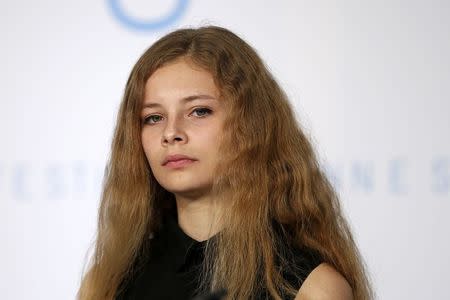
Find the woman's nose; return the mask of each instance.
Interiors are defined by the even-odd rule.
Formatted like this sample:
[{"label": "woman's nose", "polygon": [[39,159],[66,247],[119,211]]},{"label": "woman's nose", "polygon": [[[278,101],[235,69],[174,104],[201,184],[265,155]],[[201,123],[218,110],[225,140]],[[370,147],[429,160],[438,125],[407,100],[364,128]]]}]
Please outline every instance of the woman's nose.
[{"label": "woman's nose", "polygon": [[166,126],[163,133],[162,140],[162,144],[167,145],[167,144],[182,143],[186,143],[187,141],[187,136],[184,130],[183,121],[183,120],[175,118],[171,118],[173,119],[168,119]]}]

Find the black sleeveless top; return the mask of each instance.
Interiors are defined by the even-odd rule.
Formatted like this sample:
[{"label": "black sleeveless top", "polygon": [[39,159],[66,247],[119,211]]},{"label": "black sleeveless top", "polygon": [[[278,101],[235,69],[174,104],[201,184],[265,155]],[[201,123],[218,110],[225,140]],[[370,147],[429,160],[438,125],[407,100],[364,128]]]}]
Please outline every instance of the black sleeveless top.
[{"label": "black sleeveless top", "polygon": [[[206,241],[199,242],[186,235],[179,226],[175,216],[165,219],[161,230],[151,238],[151,250],[143,253],[148,253],[139,257],[134,264],[133,271],[121,284],[116,295],[116,300],[155,300],[159,299],[172,300],[211,299],[200,297],[196,298],[196,290],[199,284],[199,277],[201,270],[201,265],[204,258],[203,253]],[[322,262],[319,254],[309,249],[292,249],[293,257],[295,264],[294,268],[282,272],[284,278],[295,287],[299,288],[310,272]],[[258,294],[257,299],[266,299],[266,293]]]}]

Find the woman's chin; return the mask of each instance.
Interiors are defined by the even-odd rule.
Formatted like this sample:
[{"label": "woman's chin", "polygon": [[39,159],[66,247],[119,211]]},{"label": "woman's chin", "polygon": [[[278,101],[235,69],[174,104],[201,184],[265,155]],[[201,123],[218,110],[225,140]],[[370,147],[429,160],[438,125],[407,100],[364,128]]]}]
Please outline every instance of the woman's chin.
[{"label": "woman's chin", "polygon": [[166,190],[174,194],[177,198],[179,197],[193,199],[199,198],[204,196],[210,193],[211,189],[210,185],[201,186],[197,185],[181,184],[173,184],[165,187],[163,186]]}]

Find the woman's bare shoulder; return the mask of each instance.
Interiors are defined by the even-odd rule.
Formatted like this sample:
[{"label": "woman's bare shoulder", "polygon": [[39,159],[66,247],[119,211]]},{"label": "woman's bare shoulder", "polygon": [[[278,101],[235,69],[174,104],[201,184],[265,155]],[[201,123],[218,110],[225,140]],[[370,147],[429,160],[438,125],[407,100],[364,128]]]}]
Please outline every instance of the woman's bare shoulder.
[{"label": "woman's bare shoulder", "polygon": [[322,263],[313,270],[304,281],[296,296],[295,300],[308,300],[312,299],[317,300],[326,300],[330,299],[339,300],[353,300],[352,289],[346,279],[332,266],[326,263]]}]

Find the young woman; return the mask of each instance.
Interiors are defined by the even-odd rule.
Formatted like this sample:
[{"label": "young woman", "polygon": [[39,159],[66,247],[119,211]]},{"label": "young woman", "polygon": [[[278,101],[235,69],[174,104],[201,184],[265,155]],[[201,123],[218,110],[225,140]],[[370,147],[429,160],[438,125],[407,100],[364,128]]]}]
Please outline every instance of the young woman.
[{"label": "young woman", "polygon": [[210,26],[196,29],[177,30],[161,38],[144,53],[134,67],[128,80],[119,113],[102,195],[95,252],[88,270],[84,276],[78,295],[78,299],[191,299],[196,296],[222,290],[228,299],[369,299],[373,297],[361,259],[348,226],[341,212],[337,196],[319,165],[310,143],[298,125],[285,95],[254,50],[235,34],[223,28]]}]

